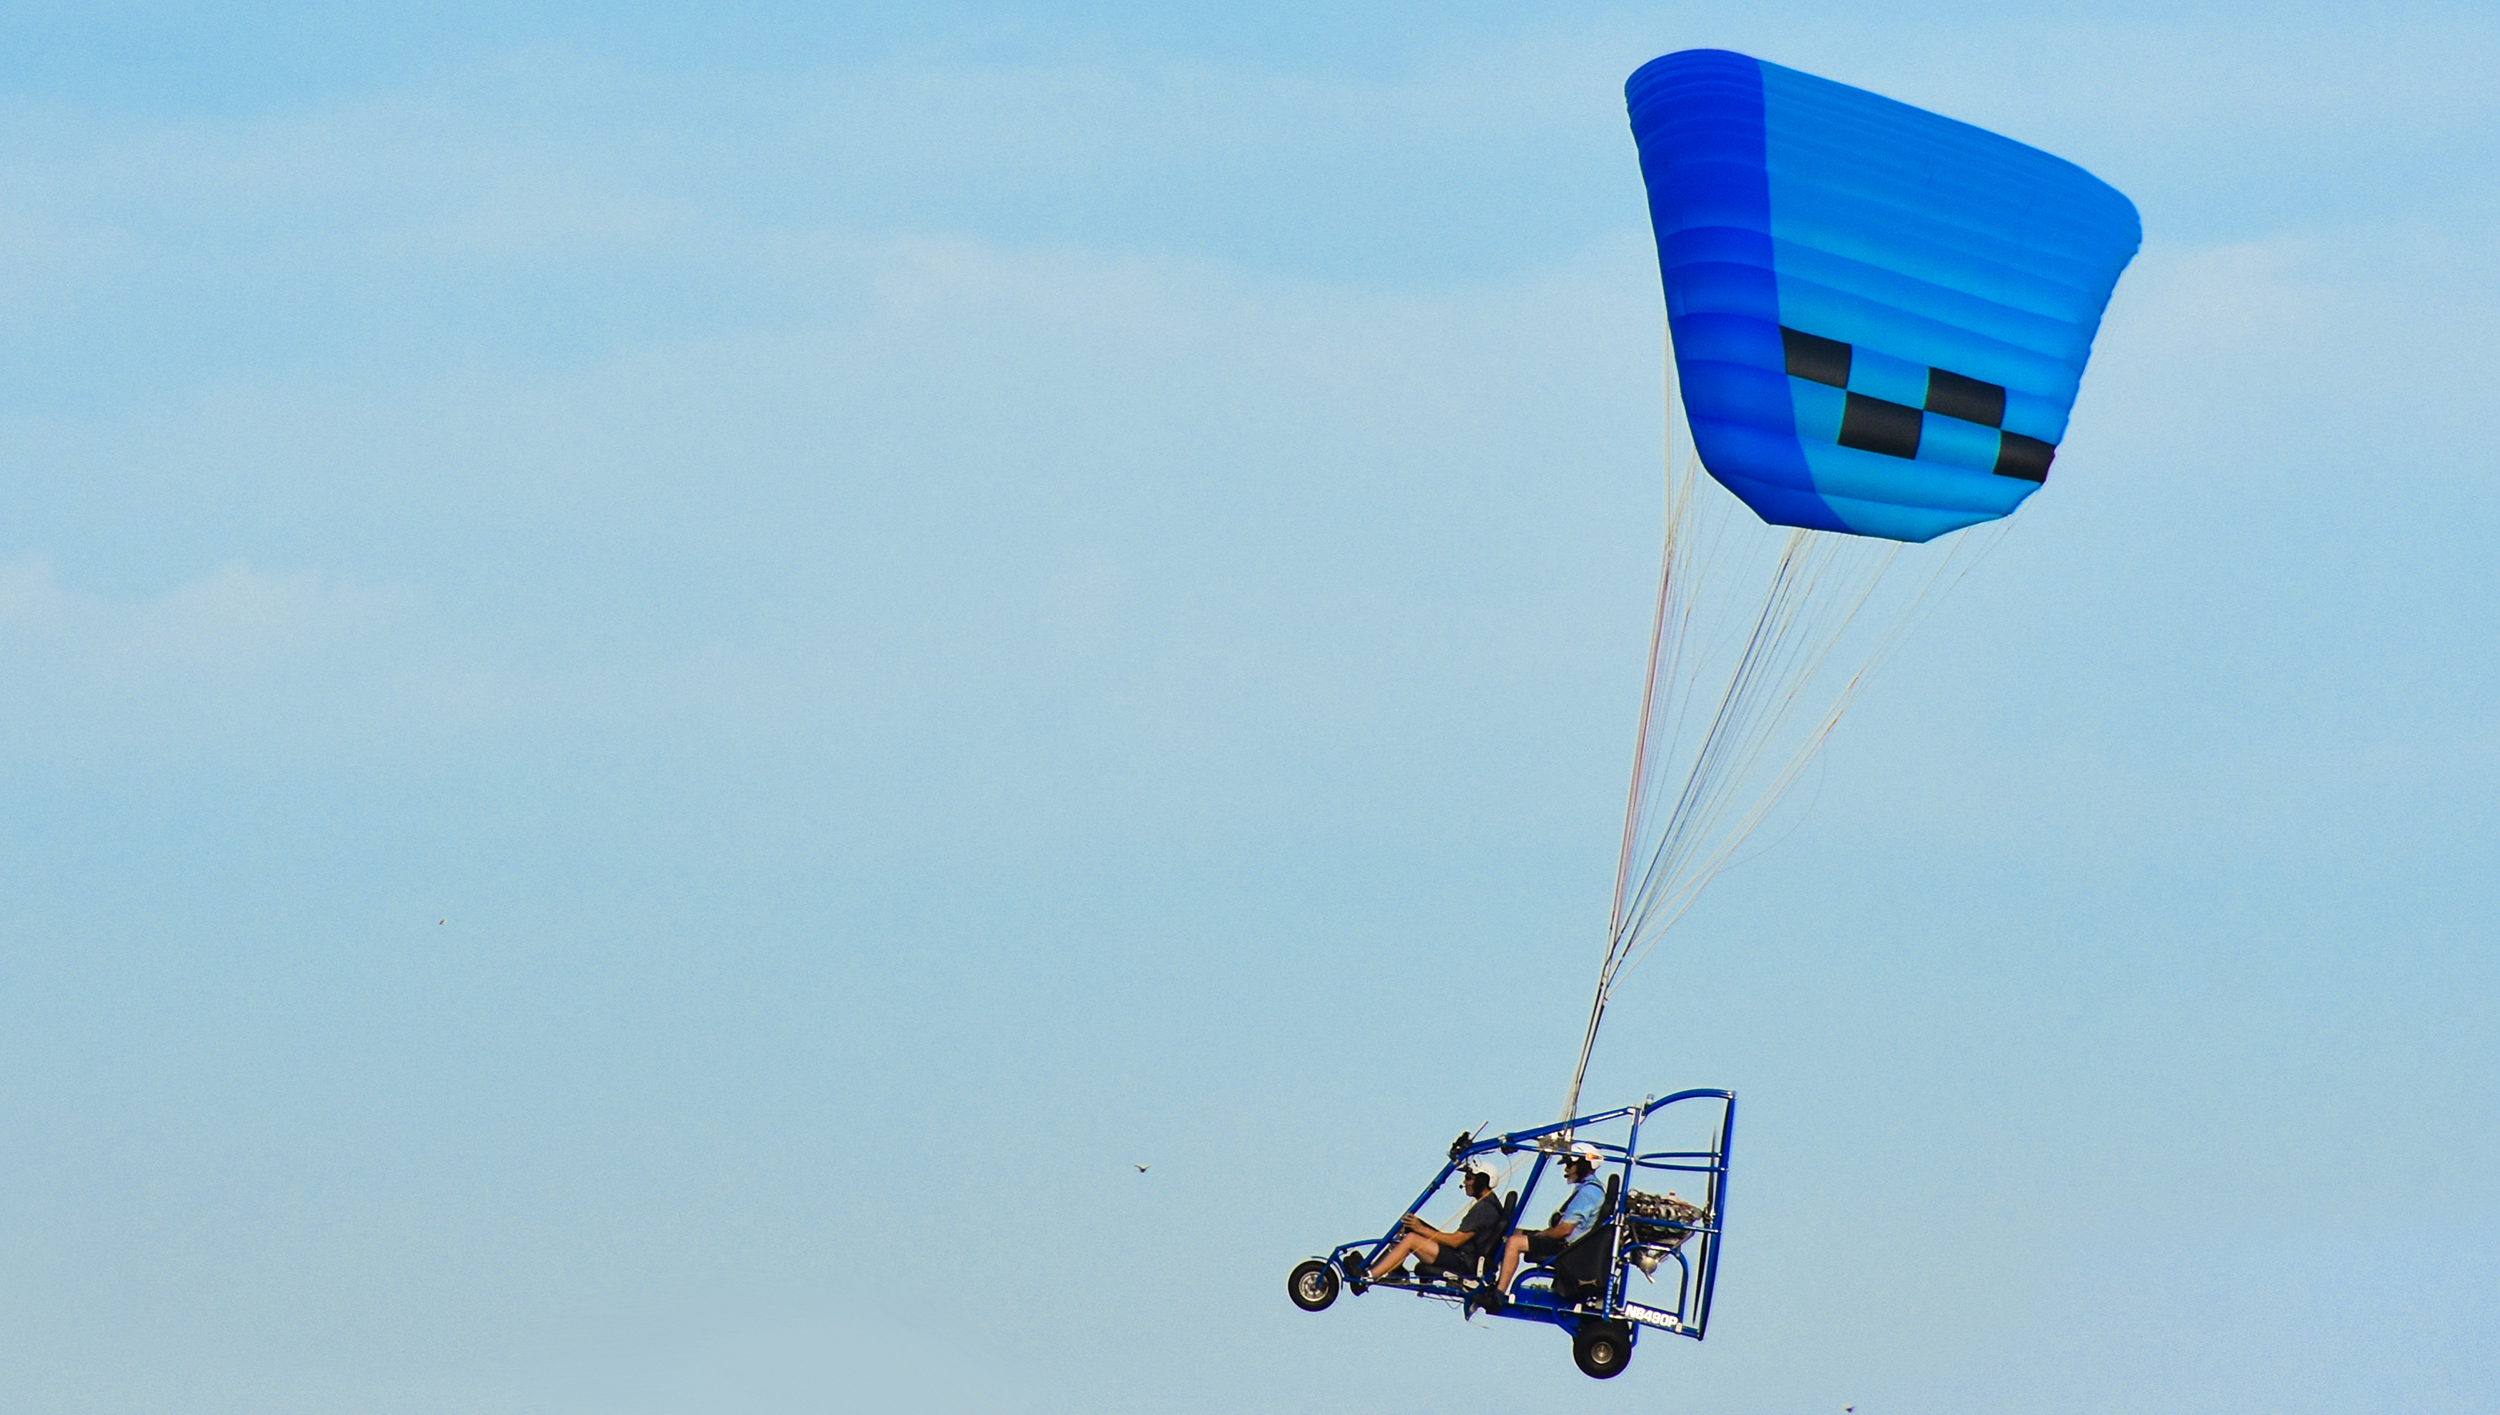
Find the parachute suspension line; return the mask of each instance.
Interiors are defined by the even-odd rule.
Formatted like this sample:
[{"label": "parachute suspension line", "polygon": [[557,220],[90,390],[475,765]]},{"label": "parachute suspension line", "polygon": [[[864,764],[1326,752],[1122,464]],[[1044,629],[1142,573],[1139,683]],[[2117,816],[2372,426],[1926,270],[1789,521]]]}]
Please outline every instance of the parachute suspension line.
[{"label": "parachute suspension line", "polygon": [[[1671,653],[1681,645],[1682,634],[1669,635],[1670,619],[1682,581],[1676,564],[1680,538],[1693,485],[1688,466],[1680,477],[1675,455],[1676,372],[1669,325],[1664,385],[1665,409],[1663,449],[1664,479],[1664,519],[1660,578],[1618,864],[1618,875],[1610,911],[1608,965],[1612,963],[1622,939],[1635,850],[1639,842],[1644,790],[1649,771],[1662,651]],[[1593,1014],[1589,1031],[1592,1042],[1598,1019]],[[1604,1000],[1602,988],[1595,1010],[1601,1012]],[[1674,665],[1670,660],[1668,678],[1673,679]],[[1587,1049],[1584,1044],[1581,1062],[1584,1069]]]},{"label": "parachute suspension line", "polygon": [[[1694,480],[1690,461],[1680,470],[1675,456],[1678,391],[1670,319],[1661,317],[1666,356],[1663,361],[1663,466],[1664,496],[1661,571],[1618,864],[1618,874],[1610,912],[1608,948],[1561,1119],[1568,1120],[1576,1113],[1578,1098],[1610,993],[1612,972],[1625,939],[1627,896],[1643,813],[1644,784],[1648,777],[1662,653],[1681,647],[1682,633],[1669,634],[1670,616],[1677,609],[1679,533],[1688,527]],[[1670,661],[1665,681],[1674,679],[1674,664]]]},{"label": "parachute suspension line", "polygon": [[[1674,490],[1670,485],[1670,530],[1662,570],[1635,754],[1609,928],[1609,946],[1561,1119],[1570,1119],[1576,1111],[1581,1086],[1611,990],[1610,981],[1619,948],[1625,938],[1624,919],[1641,814],[1642,785],[1646,775],[1655,697],[1660,679],[1659,658],[1676,578],[1673,552]],[[1672,466],[1672,434],[1670,430],[1669,462]]]},{"label": "parachute suspension line", "polygon": [[[1671,334],[1666,353],[1666,520],[1660,582],[1607,940],[1562,1119],[1572,1117],[1612,994],[1622,978],[1648,956],[1775,808],[1835,729],[1856,695],[1942,596],[1999,543],[2011,522],[1999,520],[1955,534],[1915,586],[1853,636],[1905,545],[1843,534],[1770,528],[1701,477],[1696,449],[1675,431],[1681,408]],[[1786,727],[1846,643],[1857,661],[1803,734]],[[1763,585],[1756,602],[1738,588],[1747,580]]]},{"label": "parachute suspension line", "polygon": [[[1811,532],[1790,532],[1762,602],[1658,839],[1645,858],[1635,857],[1655,790],[1645,758],[1657,724],[1656,699],[1662,681],[1655,671],[1645,694],[1644,720],[1626,829],[1633,846],[1623,853],[1610,935],[1563,1119],[1572,1112],[1611,996],[1619,979],[1681,914],[1771,803],[1766,799],[1700,871],[1686,872],[1686,863],[1711,837],[1805,683],[1828,655],[1837,633],[1819,644],[1799,644],[1797,629],[1830,558]],[[1653,647],[1653,664],[1666,661],[1665,687],[1688,711],[1693,696],[1675,672],[1685,636],[1679,632],[1671,644]],[[1662,578],[1671,586],[1678,578],[1672,550]],[[1840,626],[1863,604],[1867,587],[1861,586]],[[1683,624],[1661,613],[1661,632]],[[1651,928],[1652,920],[1672,901],[1667,917]]]},{"label": "parachute suspension line", "polygon": [[1623,832],[1609,926],[1610,943],[1621,938],[1634,851],[1639,839],[1641,789],[1647,770],[1651,739],[1650,725],[1655,711],[1655,700],[1659,679],[1659,660],[1674,587],[1673,490],[1670,486],[1669,534],[1664,552],[1650,650]]},{"label": "parachute suspension line", "polygon": [[[1617,968],[1617,976],[1640,964],[1759,826],[1813,760],[1863,687],[1884,665],[1913,628],[1929,614],[1938,600],[2002,539],[2011,522],[2001,520],[1965,533],[1924,579],[1897,616],[1883,630],[1865,662],[1850,675],[1829,708],[1791,754],[1774,779],[1698,870],[1676,888],[1674,908],[1644,932],[1637,950]],[[1849,613],[1864,608],[1864,594]]]},{"label": "parachute suspension line", "polygon": [[[1829,574],[1829,536],[1792,531],[1750,636],[1703,741],[1638,893],[1631,934],[1656,934],[1645,926],[1664,908],[1670,924],[1715,869],[1691,872],[1685,868],[1735,802],[1740,788],[1758,766],[1780,723],[1792,713],[1805,686],[1819,671],[1893,556],[1893,548],[1842,588],[1842,609],[1827,633],[1805,637],[1800,631]],[[1809,757],[1823,734],[1817,732],[1799,747],[1798,760]],[[1766,792],[1747,821],[1759,818],[1776,797]]]}]

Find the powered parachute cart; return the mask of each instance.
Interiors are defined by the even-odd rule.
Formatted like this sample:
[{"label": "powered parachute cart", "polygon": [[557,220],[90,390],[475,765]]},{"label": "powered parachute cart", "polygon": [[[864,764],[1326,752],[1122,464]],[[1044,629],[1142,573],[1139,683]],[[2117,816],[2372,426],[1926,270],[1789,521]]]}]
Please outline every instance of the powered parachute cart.
[{"label": "powered parachute cart", "polygon": [[[1688,1090],[1636,1105],[1488,1138],[1463,1135],[1449,1148],[1448,1159],[1407,1211],[1421,1213],[1455,1178],[1471,1168],[1497,1176],[1495,1192],[1525,1165],[1525,1182],[1503,1195],[1501,1222],[1490,1234],[1370,1282],[1365,1274],[1402,1234],[1398,1224],[1379,1237],[1344,1243],[1293,1267],[1287,1283],[1290,1300],[1309,1313],[1328,1309],[1342,1292],[1399,1291],[1461,1310],[1556,1326],[1571,1336],[1576,1364],[1592,1378],[1612,1378],[1624,1369],[1644,1327],[1700,1341],[1707,1330],[1723,1219],[1734,1094],[1724,1090]],[[1565,1150],[1585,1145],[1595,1148],[1606,1200],[1588,1229],[1551,1258],[1524,1261],[1505,1301],[1494,1288],[1504,1247],[1511,1233],[1547,1225],[1521,1222],[1540,1200],[1557,1204],[1567,1189],[1559,1162]]]},{"label": "powered parachute cart", "polygon": [[[1498,1194],[1524,1169],[1486,1249],[1368,1281],[1399,1233],[1339,1246],[1292,1269],[1290,1297],[1310,1312],[1375,1287],[1564,1328],[1590,1376],[1617,1375],[1644,1328],[1700,1339],[1706,1331],[1723,1222],[1732,1092],[1699,1089],[1589,1115],[1578,1099],[1610,1000],[1799,779],[1857,694],[1937,600],[1991,549],[2014,511],[2043,487],[2067,428],[2104,308],[2141,240],[2141,220],[2125,196],[2073,164],[2005,137],[1870,93],[1724,50],[1688,50],[1653,60],[1630,77],[1625,94],[1655,232],[1669,330],[1665,543],[1611,917],[1576,1068],[1555,1124],[1456,1144],[1416,1209],[1471,1162],[1491,1164]],[[1578,1241],[1521,1275],[1505,1302],[1486,1303],[1506,1240],[1556,1201],[1538,1189],[1566,1146],[1595,1145],[1606,1203]]]}]

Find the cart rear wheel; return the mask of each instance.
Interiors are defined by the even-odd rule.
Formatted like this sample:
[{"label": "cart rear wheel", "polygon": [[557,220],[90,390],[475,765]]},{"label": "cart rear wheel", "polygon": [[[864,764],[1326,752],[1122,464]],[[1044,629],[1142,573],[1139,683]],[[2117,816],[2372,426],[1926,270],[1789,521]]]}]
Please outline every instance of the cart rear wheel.
[{"label": "cart rear wheel", "polygon": [[1288,1295],[1297,1307],[1308,1312],[1322,1311],[1333,1303],[1339,1293],[1340,1281],[1334,1269],[1324,1261],[1313,1259],[1297,1265],[1291,1272],[1288,1282]]},{"label": "cart rear wheel", "polygon": [[1591,1324],[1582,1327],[1573,1340],[1574,1360],[1584,1374],[1596,1379],[1609,1379],[1619,1374],[1628,1364],[1633,1349],[1629,1332],[1620,1326]]}]

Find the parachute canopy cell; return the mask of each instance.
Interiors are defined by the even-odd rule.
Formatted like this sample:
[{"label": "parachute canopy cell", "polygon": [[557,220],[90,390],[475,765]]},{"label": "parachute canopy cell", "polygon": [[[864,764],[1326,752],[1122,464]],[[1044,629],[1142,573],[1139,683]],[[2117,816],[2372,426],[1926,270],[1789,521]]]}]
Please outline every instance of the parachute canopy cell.
[{"label": "parachute canopy cell", "polygon": [[2071,163],[1995,134],[1867,92],[1728,51],[1692,50],[1655,59],[1627,81],[1627,102],[1649,196],[1685,409],[1703,466],[1769,523],[1917,542],[2009,513],[2042,483],[2065,428],[2098,324],[2117,279],[2141,243],[2139,216],[2125,196]]}]

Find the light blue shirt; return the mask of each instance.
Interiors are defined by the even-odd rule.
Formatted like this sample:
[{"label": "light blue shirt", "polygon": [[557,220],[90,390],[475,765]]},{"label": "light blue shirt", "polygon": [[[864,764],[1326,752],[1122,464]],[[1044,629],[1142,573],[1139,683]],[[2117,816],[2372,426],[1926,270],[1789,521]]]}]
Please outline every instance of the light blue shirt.
[{"label": "light blue shirt", "polygon": [[1603,1191],[1593,1178],[1578,1183],[1554,1218],[1555,1223],[1572,1222],[1574,1226],[1567,1238],[1576,1240],[1587,1235],[1597,1214],[1603,1203]]}]

